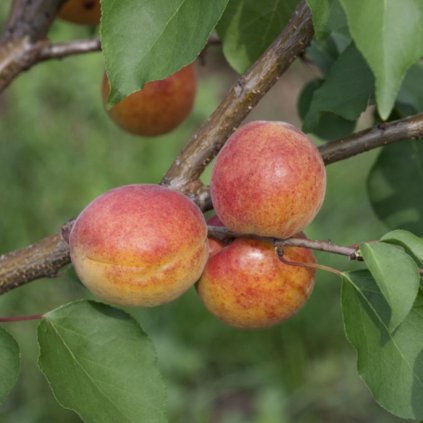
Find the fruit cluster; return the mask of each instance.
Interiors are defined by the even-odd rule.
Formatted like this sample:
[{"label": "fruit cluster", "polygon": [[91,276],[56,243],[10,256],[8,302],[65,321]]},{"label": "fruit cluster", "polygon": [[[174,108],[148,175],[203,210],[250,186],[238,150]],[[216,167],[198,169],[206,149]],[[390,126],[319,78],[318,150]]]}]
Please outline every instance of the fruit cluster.
[{"label": "fruit cluster", "polygon": [[[326,180],[324,164],[316,147],[301,131],[286,123],[258,121],[243,126],[231,136],[217,157],[211,180],[211,196],[217,216],[208,223],[215,226],[223,225],[241,235],[227,245],[207,236],[207,224],[199,208],[183,194],[158,185],[128,185],[110,191],[97,198],[84,209],[75,222],[70,235],[70,246],[72,262],[81,280],[92,292],[109,302],[126,306],[156,306],[173,300],[197,282],[197,290],[206,307],[219,318],[230,325],[243,328],[267,327],[289,318],[306,302],[314,283],[314,257],[310,250],[296,247],[285,247],[283,254],[286,261],[281,261],[274,248],[272,238],[287,238],[300,233],[313,219],[321,206],[325,192]],[[291,265],[286,262],[292,262],[303,265]]]}]

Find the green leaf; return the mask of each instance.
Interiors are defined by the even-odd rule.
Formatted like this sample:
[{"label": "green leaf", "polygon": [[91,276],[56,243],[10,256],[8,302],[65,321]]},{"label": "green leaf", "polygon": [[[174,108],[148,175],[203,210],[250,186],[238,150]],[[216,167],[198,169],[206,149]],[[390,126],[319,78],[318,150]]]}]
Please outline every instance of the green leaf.
[{"label": "green leaf", "polygon": [[183,67],[193,62],[204,47],[210,34],[221,16],[229,0],[157,0],[153,1],[127,0],[123,1],[107,0],[102,0],[102,16],[101,31],[102,47],[105,58],[106,71],[111,84],[110,103],[116,103],[135,91],[139,90],[149,81],[162,79],[174,73]]},{"label": "green leaf", "polygon": [[307,1],[312,13],[313,24],[317,40],[321,40],[327,37],[330,33],[341,30],[347,26],[346,21],[345,14],[338,0],[307,0]]},{"label": "green leaf", "polygon": [[418,61],[423,53],[423,2],[419,0],[340,0],[346,14],[350,32],[358,48],[367,61],[374,74],[376,81],[376,99],[380,115],[384,120],[388,117],[392,109],[402,81],[409,67]]},{"label": "green leaf", "polygon": [[423,295],[421,291],[411,311],[403,322],[395,332],[391,333],[386,324],[386,317],[389,313],[389,307],[375,282],[367,270],[344,274],[344,282],[342,288],[342,307],[345,331],[349,341],[355,348],[357,352],[357,365],[358,371],[368,386],[377,402],[392,413],[402,418],[415,419],[423,419],[423,351]]},{"label": "green leaf", "polygon": [[388,325],[387,325],[392,332],[401,324],[410,311],[412,307],[418,292],[420,284],[420,278],[418,269],[414,260],[402,250],[395,246],[381,242],[374,243],[365,243],[360,246],[360,251],[369,270],[390,307],[391,311],[391,316]]},{"label": "green leaf", "polygon": [[423,64],[417,63],[410,68],[402,84],[396,103],[396,107],[399,109],[403,116],[407,116],[413,114],[423,111]]},{"label": "green leaf", "polygon": [[384,147],[372,167],[367,180],[367,188],[371,204],[377,216],[391,229],[404,229],[423,237],[423,199],[421,187],[423,186],[423,143],[419,141],[403,141]]},{"label": "green leaf", "polygon": [[327,74],[325,82],[315,91],[311,102],[309,111],[306,116],[304,122],[304,131],[309,132],[318,125],[320,114],[324,112],[332,112],[345,119],[355,121],[367,106],[369,99],[373,92],[373,77],[368,66],[353,44],[351,44],[339,57],[335,62]]},{"label": "green leaf", "polygon": [[384,235],[381,239],[382,241],[402,246],[418,263],[423,264],[423,239],[417,236],[410,232],[403,230],[398,229],[390,232]]},{"label": "green leaf", "polygon": [[16,383],[18,376],[20,364],[20,353],[18,344],[12,336],[0,326],[0,381],[1,379],[0,388],[0,404],[4,401],[7,395]]},{"label": "green leaf", "polygon": [[[312,133],[325,140],[332,140],[344,137],[353,132],[356,123],[338,116],[336,114],[329,112],[320,112],[318,122],[313,128]],[[315,91],[322,85],[323,81],[322,79],[314,79],[307,84],[303,89],[298,100],[298,109],[300,117],[304,119],[308,112]]]},{"label": "green leaf", "polygon": [[153,423],[166,423],[165,394],[163,382],[158,370],[156,356],[150,340],[134,318],[123,312],[106,305],[89,301],[78,301],[61,307],[47,314],[39,326],[38,333],[40,348],[39,365],[48,380],[57,400],[62,406],[74,410],[85,422],[124,423],[134,422]]},{"label": "green leaf", "polygon": [[282,1],[278,0],[230,0],[224,14],[217,27],[218,33],[223,43],[223,50],[225,57],[231,66],[239,73],[243,73],[255,62],[287,24],[299,0],[286,0]]}]

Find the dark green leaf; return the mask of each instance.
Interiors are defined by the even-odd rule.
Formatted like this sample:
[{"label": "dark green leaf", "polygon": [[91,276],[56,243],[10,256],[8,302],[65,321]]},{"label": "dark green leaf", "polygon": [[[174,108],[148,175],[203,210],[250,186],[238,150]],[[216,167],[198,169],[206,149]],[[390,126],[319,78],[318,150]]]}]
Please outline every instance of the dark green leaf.
[{"label": "dark green leaf", "polygon": [[414,260],[400,248],[383,242],[378,242],[374,243],[366,243],[360,246],[360,251],[369,270],[390,307],[391,311],[391,317],[387,326],[392,332],[398,327],[408,314],[412,307],[418,292],[420,284],[420,278],[418,269]]},{"label": "dark green leaf", "polygon": [[417,113],[423,111],[423,65],[419,63],[412,66],[407,73],[401,86],[401,88],[397,99],[396,106],[400,111],[405,116]]},{"label": "dark green leaf", "polygon": [[[331,140],[340,138],[352,133],[355,126],[355,122],[342,118],[331,112],[321,112],[319,115],[319,120],[317,125],[313,128],[312,133],[325,140]],[[298,110],[301,118],[304,119],[310,107],[314,92],[321,86],[323,80],[319,79],[316,79],[309,82],[303,89],[300,95],[298,103]]]},{"label": "dark green leaf", "polygon": [[367,106],[370,97],[373,91],[373,77],[368,66],[352,43],[339,57],[333,65],[327,74],[325,82],[314,92],[309,111],[304,121],[304,130],[309,132],[318,125],[321,112],[331,112],[336,114],[347,120],[355,121]]},{"label": "dark green leaf", "polygon": [[358,371],[370,389],[375,399],[385,408],[392,413],[400,417],[412,419],[423,419],[423,296],[420,292],[412,309],[404,321],[394,333],[389,332],[386,322],[389,315],[389,307],[375,282],[367,270],[345,274],[342,290],[342,307],[345,330],[348,340],[356,349],[358,358],[357,363]]},{"label": "dark green leaf", "polygon": [[327,37],[330,33],[341,30],[347,26],[345,14],[338,0],[306,0],[312,12],[313,25],[315,30],[316,37],[320,40]]},{"label": "dark green leaf", "polygon": [[410,232],[403,230],[398,229],[390,232],[384,235],[381,239],[381,241],[391,243],[402,246],[418,263],[423,264],[423,239],[417,236]]},{"label": "dark green leaf", "polygon": [[164,385],[158,370],[155,352],[149,338],[132,317],[121,311],[106,305],[89,301],[79,301],[61,307],[47,314],[39,326],[38,334],[40,347],[40,366],[47,379],[56,398],[62,406],[73,410],[87,422],[133,423],[163,423],[167,421],[166,414]]},{"label": "dark green leaf", "polygon": [[230,64],[237,72],[242,73],[254,63],[282,30],[289,20],[299,0],[286,0],[282,1],[278,0],[230,0],[228,5],[217,27],[217,30],[223,42],[223,51],[226,58]]},{"label": "dark green leaf", "polygon": [[0,399],[0,403],[2,403],[7,395],[16,383],[18,376],[20,364],[20,356],[19,347],[16,341],[10,334],[0,327]]},{"label": "dark green leaf", "polygon": [[423,178],[423,143],[419,141],[404,141],[384,147],[375,162],[368,176],[367,185],[370,200],[373,208],[378,217],[391,229],[403,229],[411,231],[419,236],[423,236],[423,198],[422,194]]},{"label": "dark green leaf", "polygon": [[116,103],[128,95],[140,89],[149,81],[163,79],[179,70],[184,66],[193,62],[206,44],[208,38],[222,14],[229,0],[160,0],[150,1],[128,0],[122,1],[102,0],[102,21],[101,28],[102,48],[104,53],[106,69],[111,84],[110,103]]},{"label": "dark green leaf", "polygon": [[419,0],[340,0],[346,14],[350,32],[358,48],[365,58],[370,66],[376,79],[376,99],[380,115],[384,120],[388,117],[392,109],[402,81],[407,70],[423,56],[423,2]]}]

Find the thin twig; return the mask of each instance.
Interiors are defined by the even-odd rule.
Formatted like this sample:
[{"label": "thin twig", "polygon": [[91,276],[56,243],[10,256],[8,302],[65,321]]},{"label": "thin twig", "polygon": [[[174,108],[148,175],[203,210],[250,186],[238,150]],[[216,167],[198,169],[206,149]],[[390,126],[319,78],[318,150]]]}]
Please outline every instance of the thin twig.
[{"label": "thin twig", "polygon": [[0,93],[23,71],[29,68],[33,63],[37,62],[37,58],[39,53],[48,43],[46,36],[51,24],[52,23],[59,8],[65,0],[14,0],[8,20],[6,24],[6,29],[0,41]]},{"label": "thin twig", "polygon": [[44,61],[52,59],[61,59],[73,55],[80,54],[84,54],[92,52],[101,51],[101,44],[99,39],[89,39],[85,40],[76,40],[68,42],[63,43],[49,44],[42,47],[39,52],[36,58],[37,62],[33,63],[33,65],[41,61]]},{"label": "thin twig", "polygon": [[35,314],[31,315],[16,316],[10,317],[0,317],[0,323],[5,323],[18,322],[34,320],[39,320],[43,318],[45,316],[42,314]]},{"label": "thin twig", "polygon": [[212,226],[208,226],[208,234],[222,241],[233,238],[247,237],[269,241],[274,243],[276,247],[290,246],[306,248],[330,253],[345,256],[352,260],[362,261],[362,257],[359,253],[359,246],[345,246],[337,245],[329,241],[312,240],[300,237],[293,237],[286,239],[278,239],[262,237],[254,235],[247,235],[234,232],[225,227]]}]

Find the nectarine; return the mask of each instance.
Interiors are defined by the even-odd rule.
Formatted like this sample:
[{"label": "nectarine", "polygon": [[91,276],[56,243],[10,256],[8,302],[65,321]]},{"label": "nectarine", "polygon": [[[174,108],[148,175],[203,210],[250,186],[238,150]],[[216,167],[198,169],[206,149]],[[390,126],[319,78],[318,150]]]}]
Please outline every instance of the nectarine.
[{"label": "nectarine", "polygon": [[[171,131],[184,121],[191,111],[194,103],[196,91],[196,73],[194,64],[191,64],[165,79],[147,83],[143,89],[132,94],[127,97],[107,111],[110,116],[117,125],[128,132],[136,135],[147,136],[157,136]],[[106,104],[110,88],[106,73],[103,79],[102,91],[103,103]]]},{"label": "nectarine", "polygon": [[180,295],[196,282],[200,276],[208,257],[207,230],[205,219],[196,205],[184,195],[164,187],[145,184],[147,185],[129,185],[111,190],[92,201],[81,213],[76,220],[70,233],[69,242],[72,262],[80,279],[90,290],[101,298],[109,302],[126,306],[156,306],[170,301]]},{"label": "nectarine", "polygon": [[[271,242],[258,240],[250,238],[238,238],[209,259],[197,287],[198,292],[207,309],[217,317],[229,325],[241,328],[260,328],[269,327],[287,319],[303,306],[310,294],[314,285],[315,269],[285,264],[280,261]],[[296,262],[315,263],[314,254],[308,249],[296,247],[284,247],[284,256],[287,260]]]},{"label": "nectarine", "polygon": [[281,238],[287,238],[304,229],[313,219],[321,207],[324,198],[326,186],[326,177],[324,164],[318,150],[305,134],[291,125],[281,122],[255,121],[241,127],[231,136],[218,155],[212,173],[210,188],[213,205],[216,213],[225,226],[232,230],[240,233]]},{"label": "nectarine", "polygon": [[74,23],[86,25],[99,25],[101,16],[100,0],[67,0],[63,5],[59,11],[58,16],[62,19]]}]

